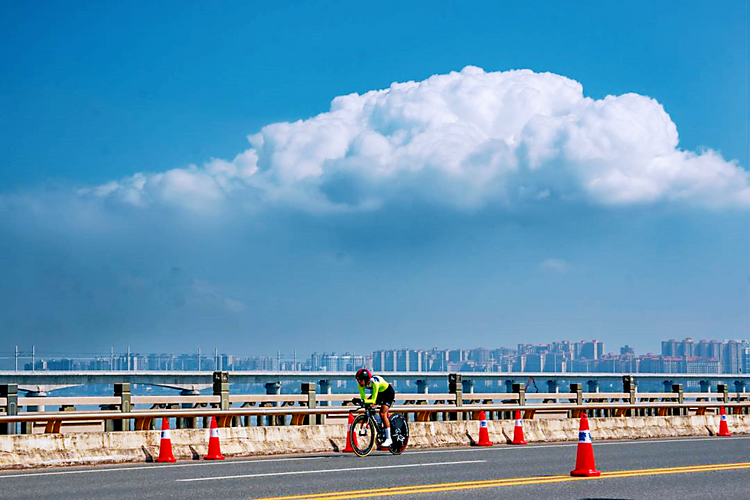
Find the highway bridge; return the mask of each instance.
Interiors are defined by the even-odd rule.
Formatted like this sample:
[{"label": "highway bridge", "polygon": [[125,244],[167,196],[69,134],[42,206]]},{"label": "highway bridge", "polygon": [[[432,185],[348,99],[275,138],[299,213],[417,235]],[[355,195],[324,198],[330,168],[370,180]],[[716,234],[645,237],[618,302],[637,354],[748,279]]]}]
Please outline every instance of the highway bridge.
[{"label": "highway bridge", "polygon": [[[315,394],[315,383],[303,381],[300,394],[253,395],[229,393],[229,373],[213,372],[211,382],[213,395],[130,396],[128,382],[118,382],[108,408],[97,411],[40,411],[40,403],[65,404],[67,398],[10,395],[13,384],[0,386],[6,393],[0,400],[7,413],[0,418],[5,433],[21,432],[34,435],[0,436],[0,460],[15,467],[75,462],[134,461],[138,463],[76,467],[0,471],[0,498],[256,498],[298,500],[358,498],[446,498],[552,497],[588,499],[645,498],[735,498],[745,493],[750,475],[749,437],[745,434],[727,438],[704,438],[699,434],[715,434],[719,408],[725,408],[740,432],[748,433],[748,392],[730,393],[726,384],[718,384],[716,392],[683,394],[679,383],[665,393],[638,392],[632,376],[621,376],[622,392],[583,392],[583,381],[570,383],[569,391],[527,394],[522,383],[513,384],[513,393],[464,393],[462,374],[449,374],[449,393],[400,394],[395,409],[413,421],[412,445],[402,457],[376,453],[362,460],[340,452],[347,430],[342,421],[352,408],[341,405],[353,394]],[[604,473],[598,478],[572,478],[569,473],[576,461],[577,417],[583,412],[603,417],[591,421],[606,440],[594,444],[598,468]],[[498,444],[513,428],[512,412],[518,411],[528,423],[533,444],[526,446],[465,447],[477,429],[479,412],[487,412],[492,439]],[[161,445],[156,425],[163,417],[174,422],[179,463],[172,465],[151,463]],[[229,460],[221,462],[203,462],[206,423],[212,415],[219,421]],[[120,425],[84,433],[61,429],[60,423],[103,421]],[[620,437],[680,436],[694,437],[616,441]],[[278,455],[247,458],[254,453]],[[268,387],[278,389],[279,384],[271,382]],[[16,414],[7,411],[15,404]]]},{"label": "highway bridge", "polygon": [[603,474],[598,478],[572,478],[569,473],[574,466],[577,446],[574,442],[513,447],[505,445],[488,448],[461,448],[410,450],[400,456],[378,453],[362,459],[339,453],[326,453],[277,457],[232,459],[222,462],[180,462],[173,464],[106,465],[57,469],[0,471],[0,498],[95,498],[100,500],[133,498],[142,499],[161,498],[311,500],[361,498],[444,499],[484,499],[511,498],[519,500],[541,498],[577,499],[730,499],[747,498],[750,470],[750,436],[737,436],[729,438],[697,438],[594,442],[596,466]]}]

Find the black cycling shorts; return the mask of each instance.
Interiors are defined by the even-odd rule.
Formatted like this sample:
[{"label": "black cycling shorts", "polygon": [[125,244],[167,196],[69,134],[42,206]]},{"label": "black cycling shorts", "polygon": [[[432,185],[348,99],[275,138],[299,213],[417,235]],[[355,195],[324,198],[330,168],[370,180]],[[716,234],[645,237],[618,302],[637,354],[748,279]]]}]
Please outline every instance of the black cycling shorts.
[{"label": "black cycling shorts", "polygon": [[386,405],[392,407],[395,400],[395,391],[390,384],[383,392],[378,393],[376,400],[376,404],[381,405]]}]

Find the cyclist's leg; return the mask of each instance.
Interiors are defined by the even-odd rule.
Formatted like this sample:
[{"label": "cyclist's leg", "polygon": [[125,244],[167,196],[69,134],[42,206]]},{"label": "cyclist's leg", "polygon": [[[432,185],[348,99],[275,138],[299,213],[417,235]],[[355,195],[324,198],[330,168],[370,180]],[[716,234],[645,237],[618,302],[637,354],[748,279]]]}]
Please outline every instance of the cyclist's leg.
[{"label": "cyclist's leg", "polygon": [[388,417],[389,405],[384,403],[380,406],[380,412],[381,420],[383,424],[383,429],[385,437],[382,446],[387,448],[391,446],[392,442],[391,433],[391,427],[390,422]]},{"label": "cyclist's leg", "polygon": [[388,414],[390,407],[395,401],[395,391],[390,385],[383,393],[379,394],[377,399],[381,406],[380,409],[380,413],[384,428],[385,438],[382,446],[388,447],[392,444],[391,436],[391,427],[389,417],[388,419]]},{"label": "cyclist's leg", "polygon": [[387,404],[383,403],[380,407],[380,413],[384,428],[389,430],[390,426],[390,422],[388,416],[388,414],[390,406]]},{"label": "cyclist's leg", "polygon": [[380,404],[380,413],[384,428],[385,429],[390,429],[390,422],[388,416],[388,411],[395,401],[395,392],[392,386],[389,386],[388,388],[377,396],[376,404]]}]

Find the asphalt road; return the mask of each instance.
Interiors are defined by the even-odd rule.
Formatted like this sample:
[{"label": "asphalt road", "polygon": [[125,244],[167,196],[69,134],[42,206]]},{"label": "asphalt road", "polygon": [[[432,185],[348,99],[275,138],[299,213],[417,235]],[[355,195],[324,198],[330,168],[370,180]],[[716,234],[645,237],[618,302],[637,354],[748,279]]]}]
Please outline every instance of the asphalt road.
[{"label": "asphalt road", "polygon": [[594,442],[597,468],[604,474],[598,479],[572,479],[568,474],[575,464],[576,443],[518,446],[503,445],[490,448],[459,448],[407,451],[401,456],[374,454],[366,458],[357,458],[350,454],[327,454],[227,460],[223,462],[183,461],[173,465],[157,464],[108,465],[0,472],[0,498],[60,498],[135,499],[162,498],[198,499],[253,499],[304,495],[305,500],[328,498],[479,499],[511,498],[515,499],[634,499],[639,498],[681,499],[734,499],[750,497],[750,436],[739,436],[730,438],[704,438]]}]

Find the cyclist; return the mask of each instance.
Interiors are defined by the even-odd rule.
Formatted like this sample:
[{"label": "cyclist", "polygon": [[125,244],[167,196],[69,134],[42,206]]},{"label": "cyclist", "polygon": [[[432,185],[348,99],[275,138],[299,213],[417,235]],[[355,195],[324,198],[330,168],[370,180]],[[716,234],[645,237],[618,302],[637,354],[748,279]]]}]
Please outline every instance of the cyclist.
[{"label": "cyclist", "polygon": [[[373,376],[368,369],[362,368],[357,371],[355,377],[358,383],[358,387],[362,401],[368,404],[373,404],[380,405],[380,413],[384,428],[385,434],[385,439],[381,446],[388,448],[392,444],[390,422],[388,418],[388,410],[393,405],[395,398],[395,392],[392,386],[383,378],[379,376]],[[366,398],[365,393],[366,388],[371,389],[371,394],[370,398]]]}]

